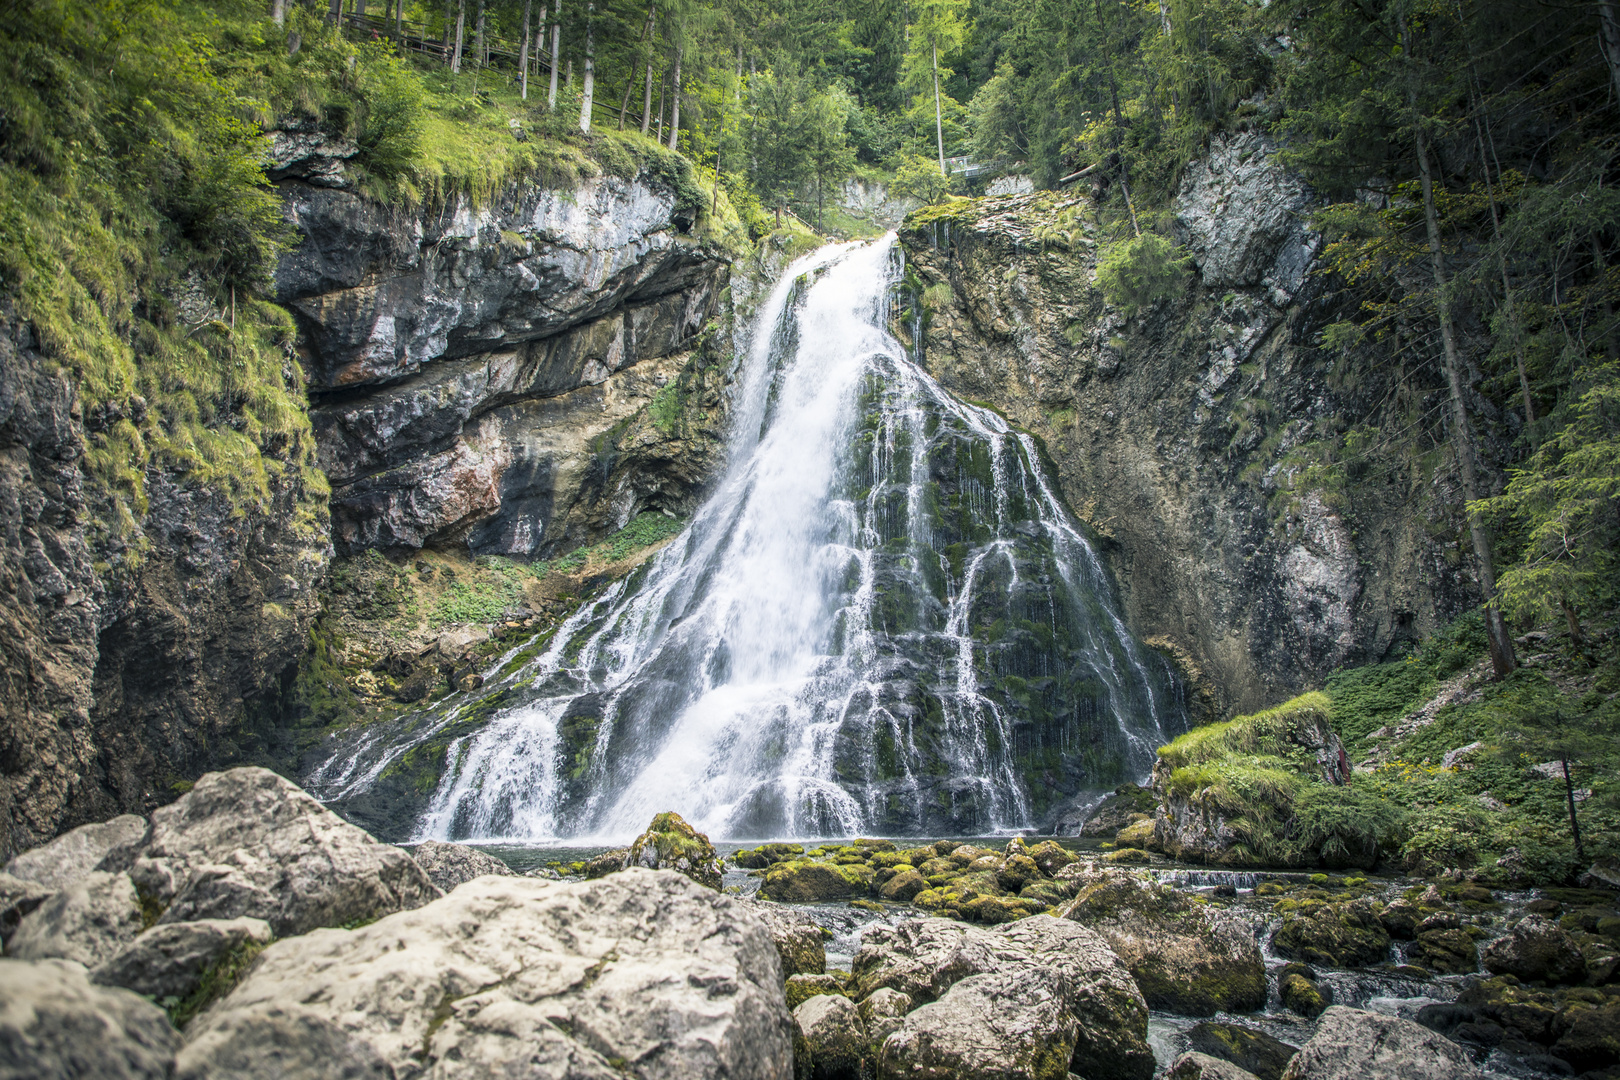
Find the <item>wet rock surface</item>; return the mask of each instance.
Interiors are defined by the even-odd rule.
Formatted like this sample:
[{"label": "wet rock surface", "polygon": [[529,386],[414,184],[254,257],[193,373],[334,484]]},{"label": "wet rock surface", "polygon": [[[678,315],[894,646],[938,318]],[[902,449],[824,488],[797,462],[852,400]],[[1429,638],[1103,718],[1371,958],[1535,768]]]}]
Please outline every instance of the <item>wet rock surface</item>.
[{"label": "wet rock surface", "polygon": [[423,870],[438,889],[447,893],[465,882],[486,874],[509,875],[513,872],[497,858],[470,846],[436,841],[426,841],[409,849],[410,855]]},{"label": "wet rock surface", "polygon": [[1298,1048],[1274,1038],[1257,1029],[1237,1024],[1204,1022],[1188,1031],[1188,1040],[1194,1051],[1225,1061],[1263,1080],[1278,1080]]},{"label": "wet rock surface", "polygon": [[1322,1015],[1314,1035],[1290,1061],[1282,1080],[1334,1080],[1353,1076],[1376,1080],[1468,1080],[1480,1076],[1463,1048],[1411,1021],[1336,1005]]}]

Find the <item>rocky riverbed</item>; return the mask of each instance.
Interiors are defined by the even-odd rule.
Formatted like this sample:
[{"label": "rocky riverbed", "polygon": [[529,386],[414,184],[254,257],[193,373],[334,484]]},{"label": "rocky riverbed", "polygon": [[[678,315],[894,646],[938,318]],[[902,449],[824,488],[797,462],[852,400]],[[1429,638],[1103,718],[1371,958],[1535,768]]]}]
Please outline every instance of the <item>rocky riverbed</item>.
[{"label": "rocky riverbed", "polygon": [[1135,848],[1069,840],[779,842],[722,853],[673,813],[660,814],[633,844],[570,863],[432,842],[407,849],[378,842],[272,772],[249,768],[207,775],[170,807],[83,827],[15,858],[0,873],[0,1075],[39,1077],[683,1077],[1062,1079],[1416,1077],[1618,1075],[1620,1052],[1620,910],[1608,889],[1495,891],[1461,881],[1183,868]]}]

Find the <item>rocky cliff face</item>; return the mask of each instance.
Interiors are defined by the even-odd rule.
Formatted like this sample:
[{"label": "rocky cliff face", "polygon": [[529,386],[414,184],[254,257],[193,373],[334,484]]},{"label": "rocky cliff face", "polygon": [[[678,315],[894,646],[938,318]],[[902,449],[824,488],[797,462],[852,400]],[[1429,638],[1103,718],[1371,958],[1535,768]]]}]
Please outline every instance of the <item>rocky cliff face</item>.
[{"label": "rocky cliff face", "polygon": [[692,356],[700,330],[716,310],[728,277],[726,259],[684,235],[690,228],[672,191],[645,173],[632,179],[597,177],[566,191],[522,185],[480,209],[461,201],[438,212],[414,214],[388,210],[347,192],[290,181],[285,187],[288,214],[305,237],[277,272],[278,298],[300,316],[322,467],[333,483],[333,536],[340,551],[464,544],[477,553],[536,555],[572,546],[628,521],[640,508],[684,510],[709,470],[713,445],[638,455],[623,440],[630,419],[656,401],[667,433],[673,435],[681,396],[710,390]]},{"label": "rocky cliff face", "polygon": [[1176,204],[1178,234],[1197,260],[1197,273],[1181,294],[1132,317],[1108,305],[1093,282],[1100,232],[1085,198],[1048,193],[987,199],[915,214],[902,234],[918,297],[914,330],[930,371],[961,396],[989,402],[1045,441],[1068,499],[1098,537],[1115,574],[1133,628],[1180,660],[1194,680],[1208,718],[1234,707],[1256,708],[1318,683],[1335,666],[1378,659],[1463,609],[1478,595],[1460,554],[1466,545],[1450,466],[1439,453],[1420,461],[1355,450],[1383,429],[1405,428],[1440,400],[1441,384],[1422,364],[1396,356],[1347,371],[1346,357],[1319,346],[1319,328],[1337,316],[1313,270],[1321,240],[1302,221],[1312,195],[1271,161],[1260,135],[1238,136],[1192,167]]}]

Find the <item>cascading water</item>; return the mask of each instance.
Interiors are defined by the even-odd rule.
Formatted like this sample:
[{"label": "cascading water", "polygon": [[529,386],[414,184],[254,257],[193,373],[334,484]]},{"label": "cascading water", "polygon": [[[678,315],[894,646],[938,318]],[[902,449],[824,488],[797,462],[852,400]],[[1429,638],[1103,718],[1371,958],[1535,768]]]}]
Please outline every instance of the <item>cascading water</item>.
[{"label": "cascading water", "polygon": [[1049,485],[1034,442],[990,411],[956,401],[913,361],[890,327],[890,302],[901,266],[894,240],[833,246],[794,264],[762,309],[738,393],[731,465],[713,494],[678,540],[562,625],[542,654],[524,660],[516,649],[491,667],[481,699],[502,702],[492,720],[468,726],[473,703],[457,694],[423,717],[361,736],[308,778],[328,800],[360,797],[397,757],[456,724],[474,728],[449,743],[443,776],[417,829],[422,838],[488,839],[627,838],[659,811],[672,808],[715,837],[981,833],[1030,827],[1078,794],[1146,775],[1156,747],[1183,724],[1179,695],[1165,664],[1126,633],[1096,555]]}]

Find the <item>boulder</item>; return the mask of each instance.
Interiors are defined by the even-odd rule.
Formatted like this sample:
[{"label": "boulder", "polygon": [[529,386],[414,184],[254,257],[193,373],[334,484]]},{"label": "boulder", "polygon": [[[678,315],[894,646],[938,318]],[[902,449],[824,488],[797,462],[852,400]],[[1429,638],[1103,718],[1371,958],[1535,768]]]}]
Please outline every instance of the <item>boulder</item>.
[{"label": "boulder", "polygon": [[1230,1062],[1201,1052],[1192,1051],[1178,1057],[1166,1074],[1166,1080],[1255,1080],[1255,1076]]},{"label": "boulder", "polygon": [[[957,983],[976,975],[1032,967],[1058,975],[1068,1010],[1077,1022],[1071,1070],[1091,1080],[1145,1080],[1153,1074],[1153,1059],[1146,1042],[1147,1006],[1129,973],[1100,936],[1074,922],[1038,915],[991,930],[942,919],[918,919],[869,931],[852,963],[859,998],[866,998],[883,986],[906,995],[916,1004],[940,1001]],[[993,984],[1012,991],[1022,984],[1013,979]],[[1033,983],[1026,988],[1033,1002],[1041,996]]]},{"label": "boulder", "polygon": [[231,954],[247,947],[263,947],[272,941],[271,927],[263,920],[245,917],[229,920],[206,920],[158,925],[141,933],[125,949],[90,971],[93,983],[121,987],[158,1000],[168,997],[185,998],[198,988],[206,973]]},{"label": "boulder", "polygon": [[1210,1016],[1222,1011],[1237,1012],[1263,1009],[1266,998],[1265,968],[1254,931],[1245,920],[1198,903],[1177,890],[1123,870],[1097,868],[1073,877],[1080,887],[1074,899],[1056,912],[1062,917],[1082,923],[1102,935],[1129,970],[1150,1007],[1192,1016]]},{"label": "boulder", "polygon": [[1393,938],[1400,940],[1413,940],[1417,932],[1418,925],[1425,917],[1421,909],[1411,902],[1403,899],[1395,901],[1385,906],[1379,913],[1378,917],[1386,932]]},{"label": "boulder", "polygon": [[628,863],[628,849],[614,849],[595,856],[586,861],[584,868],[584,877],[589,880],[599,878],[611,873],[615,873],[625,869]]},{"label": "boulder", "polygon": [[1055,841],[1046,840],[1028,849],[1027,853],[1044,875],[1051,876],[1056,874],[1059,870],[1075,861],[1075,857]]},{"label": "boulder", "polygon": [[80,965],[62,960],[33,961],[0,958],[0,1076],[10,1080],[169,1080],[180,1038],[160,1008],[127,991],[93,985]]},{"label": "boulder", "polygon": [[1482,965],[1493,974],[1510,974],[1526,982],[1562,983],[1580,980],[1584,976],[1585,961],[1577,945],[1559,925],[1541,915],[1524,916],[1508,935],[1491,942],[1482,952]]},{"label": "boulder", "polygon": [[0,946],[9,943],[23,917],[36,910],[54,891],[33,881],[16,878],[0,872]]},{"label": "boulder", "polygon": [[410,849],[410,854],[437,888],[446,894],[465,882],[484,875],[508,876],[513,873],[505,863],[495,857],[468,845],[431,841],[426,841]]},{"label": "boulder", "polygon": [[1019,854],[1008,857],[994,870],[997,884],[1010,893],[1016,894],[1028,884],[1041,880],[1043,874],[1033,859],[1026,855]]},{"label": "boulder", "polygon": [[747,849],[734,853],[733,860],[737,866],[747,869],[763,869],[777,862],[792,860],[803,856],[805,850],[802,845],[782,842],[774,842],[761,845],[754,849]]},{"label": "boulder", "polygon": [[[80,826],[40,846],[19,854],[4,866],[4,872],[16,878],[37,883],[52,891],[60,891],[95,870],[112,853],[137,847],[145,838],[148,823],[143,817],[125,814],[103,823]],[[109,869],[123,870],[128,866],[116,866]]]},{"label": "boulder", "polygon": [[761,892],[774,901],[800,903],[844,899],[862,892],[839,867],[829,863],[796,861],[773,865],[766,873]]},{"label": "boulder", "polygon": [[869,1047],[861,1016],[854,1003],[844,996],[823,994],[811,997],[792,1011],[795,1028],[793,1050],[795,1080],[862,1080]]},{"label": "boulder", "polygon": [[775,944],[781,963],[784,977],[805,974],[821,975],[826,970],[825,936],[820,927],[808,913],[788,906],[761,900],[739,898],[737,902],[746,907],[766,926]]},{"label": "boulder", "polygon": [[1127,825],[1119,830],[1114,839],[1115,844],[1122,848],[1144,849],[1150,846],[1154,837],[1154,821],[1150,818],[1144,817]]},{"label": "boulder", "polygon": [[272,945],[233,992],[194,1021],[177,1064],[177,1077],[191,1080],[227,1076],[240,1080],[289,1076],[431,1076],[455,1080],[512,1075],[685,1080],[742,1076],[786,1080],[792,1069],[791,1019],[782,1000],[780,963],[767,930],[745,907],[672,872],[635,867],[596,881],[557,882],[518,877],[482,877],[421,908],[399,912],[354,931],[320,930]]},{"label": "boulder", "polygon": [[1374,905],[1365,899],[1346,903],[1330,903],[1319,901],[1306,901],[1285,916],[1285,920],[1274,936],[1273,947],[1279,955],[1326,967],[1342,968],[1375,966],[1387,960],[1391,939],[1379,920]]},{"label": "boulder", "polygon": [[[879,1048],[889,1035],[900,1028],[913,1003],[909,996],[887,987],[882,987],[870,994],[859,1003],[859,1012],[870,1046]],[[873,1061],[878,1056],[874,1052]]]},{"label": "boulder", "polygon": [[820,974],[801,974],[789,976],[785,982],[785,995],[788,1007],[791,1011],[814,996],[827,995],[847,996],[844,984],[836,975],[822,973]]},{"label": "boulder", "polygon": [[893,902],[909,902],[928,887],[928,883],[915,869],[907,868],[889,879],[879,887],[879,894],[882,899]]},{"label": "boulder", "polygon": [[1566,1061],[1578,1073],[1595,1072],[1620,1065],[1620,1000],[1610,997],[1606,1004],[1567,1008],[1562,1018],[1565,1029],[1552,1047],[1552,1053]]},{"label": "boulder", "polygon": [[1282,1080],[1342,1080],[1351,1076],[1363,1080],[1476,1080],[1479,1075],[1472,1066],[1468,1053],[1455,1043],[1410,1020],[1335,1005],[1322,1013],[1313,1036],[1290,1061]]},{"label": "boulder", "polygon": [[953,984],[944,996],[911,1012],[881,1047],[878,1075],[885,1080],[921,1078],[949,1080],[1066,1080],[1079,1029],[1075,1014],[1067,1007],[1065,982],[1059,972],[1032,964],[1010,965],[967,977]]},{"label": "boulder", "polygon": [[343,925],[421,906],[441,895],[422,869],[404,850],[382,843],[338,817],[292,783],[264,768],[246,767],[204,775],[185,796],[153,813],[149,843],[129,872],[143,893],[165,907],[160,922],[179,922],[247,916],[266,920],[279,937],[301,934],[318,927]]},{"label": "boulder", "polygon": [[66,959],[93,967],[117,954],[141,932],[143,925],[141,903],[129,875],[93,871],[51,897],[22,919],[7,948],[8,955],[27,960]]},{"label": "boulder", "polygon": [[648,829],[631,844],[627,854],[627,865],[674,870],[709,888],[720,890],[723,873],[722,864],[707,836],[698,832],[675,812],[664,812],[655,816]]},{"label": "boulder", "polygon": [[1280,998],[1284,1007],[1310,1019],[1321,1015],[1333,1002],[1331,989],[1298,972],[1285,972],[1279,979]]},{"label": "boulder", "polygon": [[1445,974],[1465,974],[1476,971],[1479,966],[1478,950],[1473,938],[1466,930],[1456,927],[1424,930],[1418,933],[1409,954],[1410,962],[1422,966],[1430,971]]},{"label": "boulder", "polygon": [[1203,1022],[1189,1030],[1187,1036],[1192,1050],[1235,1066],[1246,1074],[1252,1074],[1260,1080],[1278,1080],[1297,1049],[1257,1029],[1229,1023]]}]

